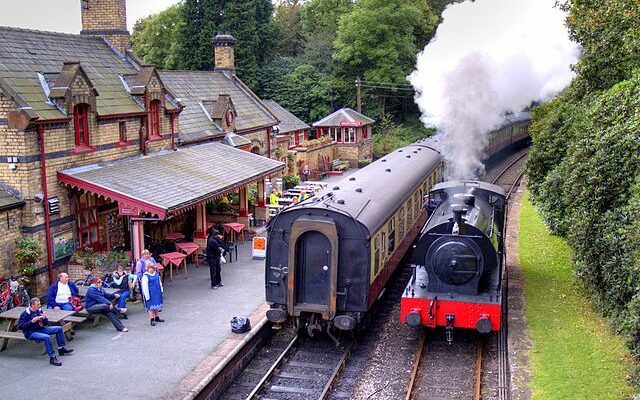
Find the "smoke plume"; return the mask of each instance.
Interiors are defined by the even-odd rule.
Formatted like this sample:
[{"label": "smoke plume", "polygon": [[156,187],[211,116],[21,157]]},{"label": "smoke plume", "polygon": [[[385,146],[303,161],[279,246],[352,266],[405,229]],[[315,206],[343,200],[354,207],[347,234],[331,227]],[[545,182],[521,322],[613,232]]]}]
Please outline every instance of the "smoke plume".
[{"label": "smoke plume", "polygon": [[446,174],[448,179],[476,179],[483,173],[482,152],[486,144],[489,132],[502,124],[506,113],[518,113],[533,102],[549,99],[569,84],[574,75],[570,68],[579,58],[579,46],[570,40],[564,22],[565,14],[554,6],[556,0],[478,0],[474,2],[468,0],[448,6],[434,38],[418,55],[416,69],[408,78],[416,91],[415,100],[422,113],[421,120],[425,125],[438,127],[436,136],[448,166]]}]

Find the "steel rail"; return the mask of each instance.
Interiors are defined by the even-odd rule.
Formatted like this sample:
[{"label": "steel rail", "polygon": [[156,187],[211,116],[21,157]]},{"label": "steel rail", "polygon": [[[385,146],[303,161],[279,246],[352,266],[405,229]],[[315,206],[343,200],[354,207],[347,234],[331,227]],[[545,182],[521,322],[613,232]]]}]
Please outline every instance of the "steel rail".
[{"label": "steel rail", "polygon": [[341,358],[325,386],[324,387],[322,392],[318,400],[323,400],[327,398],[332,387],[336,380],[346,363],[356,342],[352,341],[345,349]]},{"label": "steel rail", "polygon": [[522,154],[515,159],[500,172],[497,176],[492,182],[492,184],[496,184],[501,177],[518,162],[527,155],[528,155],[528,151]]},{"label": "steel rail", "polygon": [[422,331],[419,341],[418,349],[416,353],[416,358],[413,365],[411,374],[406,393],[405,400],[409,400],[411,399],[416,379],[420,366],[426,340],[426,332]]},{"label": "steel rail", "polygon": [[251,393],[247,396],[246,400],[254,399],[259,392],[269,380],[275,371],[277,369],[288,354],[293,346],[297,343],[299,337],[296,335],[278,358],[273,364],[256,386]]},{"label": "steel rail", "polygon": [[475,387],[474,400],[481,400],[482,373],[482,365],[485,339],[478,339],[477,342],[476,368],[475,375]]}]

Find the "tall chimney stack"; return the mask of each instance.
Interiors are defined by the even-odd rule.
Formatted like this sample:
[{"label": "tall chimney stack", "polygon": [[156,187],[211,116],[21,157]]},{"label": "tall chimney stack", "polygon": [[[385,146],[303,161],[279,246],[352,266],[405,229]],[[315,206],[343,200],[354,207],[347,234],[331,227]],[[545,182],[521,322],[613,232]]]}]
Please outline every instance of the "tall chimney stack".
[{"label": "tall chimney stack", "polygon": [[214,52],[214,57],[215,61],[214,68],[215,71],[228,71],[235,74],[234,48],[238,40],[228,33],[219,33],[213,38]]},{"label": "tall chimney stack", "polygon": [[80,35],[100,36],[106,40],[116,49],[123,54],[129,45],[130,35],[127,29],[126,18],[126,0],[81,0],[82,30]]}]

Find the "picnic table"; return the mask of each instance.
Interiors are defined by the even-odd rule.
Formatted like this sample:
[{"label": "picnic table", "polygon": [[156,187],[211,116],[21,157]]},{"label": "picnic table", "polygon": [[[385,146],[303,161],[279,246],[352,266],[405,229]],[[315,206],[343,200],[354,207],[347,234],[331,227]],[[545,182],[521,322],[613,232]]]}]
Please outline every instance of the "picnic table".
[{"label": "picnic table", "polygon": [[185,238],[185,235],[179,232],[170,232],[165,235],[165,239],[168,240],[181,240]]},{"label": "picnic table", "polygon": [[[0,318],[10,320],[6,331],[0,333],[0,337],[2,337],[2,343],[0,347],[0,351],[4,351],[6,349],[9,339],[27,340],[22,333],[17,332],[18,325],[18,321],[22,312],[26,310],[26,307],[15,307],[0,314]],[[72,323],[64,320],[72,315],[76,312],[72,311],[58,310],[49,309],[44,311],[46,311],[46,315],[49,321],[49,324],[60,324],[65,332],[72,328]]]},{"label": "picnic table", "polygon": [[165,267],[169,265],[170,271],[170,281],[172,281],[172,273],[174,264],[178,270],[180,265],[184,265],[185,279],[189,278],[188,277],[188,271],[186,261],[187,254],[179,252],[172,252],[168,253],[159,254],[162,260],[162,263]]},{"label": "picnic table", "polygon": [[197,253],[197,251],[200,247],[197,243],[193,242],[182,242],[180,243],[176,243],[176,248],[178,251],[183,253],[187,255],[187,256],[192,255],[195,263],[198,268],[199,268],[199,261]]},{"label": "picnic table", "polygon": [[230,233],[231,241],[235,243],[236,233],[241,233],[241,239],[243,244],[245,239],[244,236],[244,229],[245,225],[244,224],[235,222],[230,222],[232,223],[227,223],[223,224],[223,229],[224,227],[225,232]]}]

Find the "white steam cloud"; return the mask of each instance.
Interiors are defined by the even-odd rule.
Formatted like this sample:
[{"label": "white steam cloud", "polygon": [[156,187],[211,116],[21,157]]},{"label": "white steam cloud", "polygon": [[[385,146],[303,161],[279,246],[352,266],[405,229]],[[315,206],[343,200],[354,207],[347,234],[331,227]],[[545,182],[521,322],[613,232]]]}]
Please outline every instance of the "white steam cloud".
[{"label": "white steam cloud", "polygon": [[518,113],[534,101],[549,99],[569,84],[574,75],[570,68],[579,58],[579,46],[570,40],[564,22],[565,14],[554,6],[556,0],[478,0],[474,2],[467,1],[449,6],[443,13],[443,21],[438,28],[435,37],[418,56],[416,70],[408,77],[416,92],[415,100],[422,113],[421,122],[438,128],[437,138],[448,166],[447,179],[477,179],[483,171],[482,153],[487,141],[487,133],[501,125],[507,112]]}]

